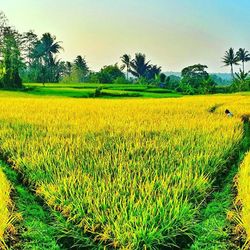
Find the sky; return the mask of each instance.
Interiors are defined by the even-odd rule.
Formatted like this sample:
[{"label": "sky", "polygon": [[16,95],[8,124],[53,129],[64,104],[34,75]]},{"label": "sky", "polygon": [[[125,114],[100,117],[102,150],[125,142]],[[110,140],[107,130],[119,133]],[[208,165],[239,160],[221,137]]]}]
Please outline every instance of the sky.
[{"label": "sky", "polygon": [[161,66],[163,71],[180,71],[185,67],[196,63],[207,64],[209,72],[229,72],[229,68],[223,66],[221,60],[226,50],[233,46],[236,50],[241,47],[250,51],[250,34],[249,30],[250,20],[249,10],[250,6],[250,0],[127,0],[0,0],[0,8],[6,15],[12,25],[22,32],[33,30],[40,36],[45,32],[49,32],[56,36],[57,40],[62,42],[64,50],[60,55],[61,59],[72,61],[78,55],[85,56],[87,62],[92,70],[98,70],[103,66],[120,62],[120,57],[126,53],[133,57],[136,52],[143,52],[152,63]]}]

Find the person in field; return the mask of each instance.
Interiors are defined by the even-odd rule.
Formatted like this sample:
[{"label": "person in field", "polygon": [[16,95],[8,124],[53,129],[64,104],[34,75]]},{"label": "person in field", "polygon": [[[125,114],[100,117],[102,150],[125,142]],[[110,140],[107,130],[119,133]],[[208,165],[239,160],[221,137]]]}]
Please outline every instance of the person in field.
[{"label": "person in field", "polygon": [[231,112],[227,109],[226,108],[225,113],[228,117],[232,117],[233,115],[233,113]]}]

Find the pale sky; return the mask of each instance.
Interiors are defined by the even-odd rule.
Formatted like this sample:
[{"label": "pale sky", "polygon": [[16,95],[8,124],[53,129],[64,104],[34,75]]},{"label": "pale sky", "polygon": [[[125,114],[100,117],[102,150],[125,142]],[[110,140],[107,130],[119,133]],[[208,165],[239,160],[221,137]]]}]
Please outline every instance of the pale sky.
[{"label": "pale sky", "polygon": [[[59,56],[63,59],[72,61],[78,55],[85,56],[91,70],[99,70],[102,66],[116,63],[120,61],[119,57],[126,53],[133,55],[137,52],[145,53],[149,61],[162,67],[163,71],[180,71],[186,66],[197,63],[207,64],[210,72],[229,72],[229,68],[222,67],[221,58],[226,50],[231,47],[237,48],[242,47],[250,51],[250,34],[249,30],[250,22],[250,0],[244,0],[124,0],[0,0],[0,10],[4,11],[10,22],[21,32],[33,30],[39,35],[48,31],[56,36],[58,41],[63,41],[64,52]],[[248,67],[250,70],[250,61]]]}]

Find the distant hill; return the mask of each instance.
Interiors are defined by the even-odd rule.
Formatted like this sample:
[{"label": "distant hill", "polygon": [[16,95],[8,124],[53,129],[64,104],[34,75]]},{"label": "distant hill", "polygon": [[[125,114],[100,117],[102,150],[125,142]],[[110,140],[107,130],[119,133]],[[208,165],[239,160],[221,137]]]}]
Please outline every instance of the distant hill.
[{"label": "distant hill", "polygon": [[181,72],[168,71],[166,72],[162,72],[167,76],[173,75],[181,77]]},{"label": "distant hill", "polygon": [[219,86],[227,86],[231,84],[232,82],[232,78],[231,74],[227,73],[212,73],[210,74],[213,79],[217,84]]}]

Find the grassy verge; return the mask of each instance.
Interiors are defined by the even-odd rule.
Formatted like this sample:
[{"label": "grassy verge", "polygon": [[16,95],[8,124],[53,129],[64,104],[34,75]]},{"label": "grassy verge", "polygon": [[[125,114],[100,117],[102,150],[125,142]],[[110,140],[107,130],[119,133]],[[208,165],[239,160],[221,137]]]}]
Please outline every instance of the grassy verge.
[{"label": "grassy verge", "polygon": [[8,240],[9,237],[11,232],[12,227],[12,223],[14,219],[14,216],[12,212],[13,205],[12,204],[10,196],[11,190],[11,186],[5,175],[0,168],[0,249],[6,249],[6,239]]},{"label": "grassy verge", "polygon": [[[181,97],[182,95],[167,89],[163,89],[152,86],[133,84],[90,84],[86,83],[78,84],[55,84],[49,83],[44,86],[40,84],[25,84],[26,88],[22,91],[20,91],[21,94],[41,96],[54,96],[61,97],[84,98],[92,98],[96,97],[101,98],[133,98],[137,97],[146,98],[162,98]],[[97,88],[102,88],[101,94],[95,97],[95,92]]]},{"label": "grassy verge", "polygon": [[201,210],[200,222],[194,227],[194,231],[195,239],[192,245],[188,249],[194,250],[203,249],[207,250],[232,249],[241,249],[231,240],[232,232],[232,226],[231,221],[227,218],[233,208],[234,201],[235,195],[234,184],[234,179],[238,172],[240,164],[244,158],[245,153],[246,153],[250,146],[250,127],[249,123],[244,123],[244,138],[242,142],[239,152],[235,155],[239,155],[235,159],[233,164],[230,169],[228,174],[224,179],[223,177],[218,180],[219,186],[218,191],[211,193],[211,200],[204,209]]},{"label": "grassy verge", "polygon": [[19,182],[18,174],[7,165],[3,162],[0,162],[1,166],[7,177],[12,183],[14,187],[13,195],[13,199],[17,211],[20,215],[21,219],[16,223],[17,233],[13,242],[9,242],[10,246],[10,249],[30,249],[35,250],[46,249],[55,250],[64,249],[57,242],[56,237],[57,229],[53,227],[53,219],[50,214],[48,210],[41,206],[38,199],[25,187]]},{"label": "grassy verge", "polygon": [[238,169],[235,164],[228,175],[225,179],[223,183],[223,187],[220,191],[214,192],[211,196],[211,200],[205,208],[201,210],[200,223],[197,224],[194,229],[194,233],[196,237],[194,242],[189,249],[196,250],[204,249],[209,250],[229,249],[230,247],[229,241],[230,229],[230,223],[227,219],[227,212],[231,209],[233,201],[233,196],[232,192],[233,184],[233,179]]}]

